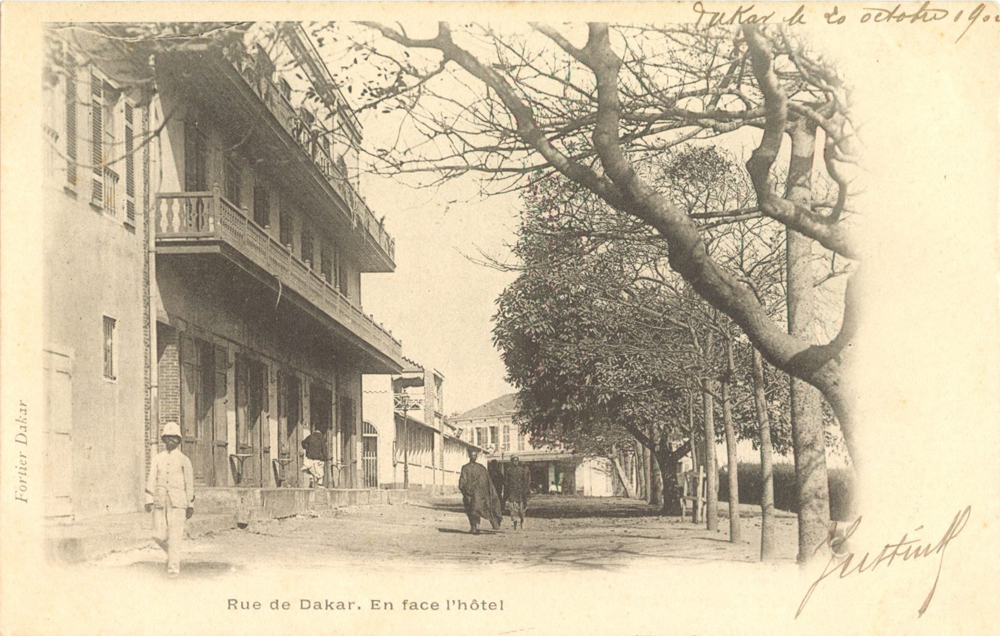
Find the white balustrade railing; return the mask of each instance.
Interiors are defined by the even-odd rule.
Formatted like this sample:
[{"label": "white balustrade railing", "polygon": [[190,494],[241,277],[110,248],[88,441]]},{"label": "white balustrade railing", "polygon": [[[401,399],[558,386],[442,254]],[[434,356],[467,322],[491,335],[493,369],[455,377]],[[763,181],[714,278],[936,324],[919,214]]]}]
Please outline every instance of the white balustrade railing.
[{"label": "white balustrade railing", "polygon": [[350,182],[347,176],[330,157],[325,148],[320,147],[315,141],[315,135],[308,125],[297,114],[278,86],[269,78],[259,78],[247,52],[240,52],[233,50],[229,62],[233,64],[290,136],[299,144],[347,206],[353,219],[365,228],[366,233],[391,259],[395,260],[395,241],[386,232],[366,203]]},{"label": "white balustrade railing", "polygon": [[312,269],[255,223],[242,211],[217,192],[168,193],[160,194],[156,202],[156,239],[217,239],[224,240],[261,267],[275,275],[286,284],[342,324],[392,357],[401,358],[401,344],[344,295],[326,282],[319,273]]}]

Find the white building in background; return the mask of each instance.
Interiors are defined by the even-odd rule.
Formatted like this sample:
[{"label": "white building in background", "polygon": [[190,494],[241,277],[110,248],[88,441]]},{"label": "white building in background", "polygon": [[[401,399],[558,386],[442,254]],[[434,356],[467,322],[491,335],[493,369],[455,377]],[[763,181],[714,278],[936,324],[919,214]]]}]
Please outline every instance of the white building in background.
[{"label": "white building in background", "polygon": [[461,466],[467,462],[467,448],[476,445],[467,439],[461,440],[453,428],[443,420],[443,374],[405,358],[406,364],[399,375],[365,375],[362,382],[363,434],[363,457],[365,486],[371,487],[425,490],[439,493],[456,491]]},{"label": "white building in background", "polygon": [[540,493],[555,493],[602,497],[620,495],[624,491],[611,460],[601,457],[585,457],[560,448],[535,448],[514,422],[517,406],[515,392],[498,398],[448,419],[460,438],[487,449],[487,463],[496,461],[507,464],[514,455],[530,467],[532,491]]}]

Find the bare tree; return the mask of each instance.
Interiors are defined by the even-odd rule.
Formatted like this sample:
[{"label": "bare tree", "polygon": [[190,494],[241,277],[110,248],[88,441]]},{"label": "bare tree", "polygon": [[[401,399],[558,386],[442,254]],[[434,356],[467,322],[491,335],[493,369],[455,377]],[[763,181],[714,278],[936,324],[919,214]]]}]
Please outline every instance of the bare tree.
[{"label": "bare tree", "polygon": [[[688,139],[709,140],[749,126],[763,131],[746,167],[757,200],[750,210],[715,210],[718,216],[763,215],[846,259],[859,259],[864,250],[849,221],[849,188],[841,169],[854,160],[853,131],[849,116],[849,93],[832,67],[812,57],[786,34],[745,26],[738,34],[682,28],[614,27],[601,23],[588,24],[584,43],[578,28],[532,24],[534,34],[515,36],[472,25],[457,30],[442,22],[432,37],[413,37],[401,26],[365,23],[384,39],[358,39],[358,46],[387,60],[389,95],[407,96],[408,116],[434,141],[435,155],[409,147],[398,153],[388,149],[389,164],[402,171],[434,170],[445,178],[475,171],[517,179],[545,177],[555,171],[654,230],[668,244],[670,265],[700,296],[732,319],[772,365],[817,388],[833,407],[855,459],[853,408],[844,375],[846,348],[854,333],[856,300],[849,284],[841,329],[831,341],[818,344],[793,325],[790,331],[771,317],[750,289],[710,256],[695,220],[642,176],[642,159]],[[795,453],[804,459],[800,473],[800,559],[805,560],[826,533],[826,515],[818,511],[826,501],[817,486],[821,473],[811,469],[824,447],[814,425],[804,425],[799,432]],[[823,141],[826,175],[838,185],[834,201],[811,196],[810,181],[798,178],[790,167],[784,195],[777,193],[774,172],[785,137],[792,132]],[[434,78],[457,69],[463,92],[433,91]],[[418,68],[417,53],[424,53],[424,68]]]}]

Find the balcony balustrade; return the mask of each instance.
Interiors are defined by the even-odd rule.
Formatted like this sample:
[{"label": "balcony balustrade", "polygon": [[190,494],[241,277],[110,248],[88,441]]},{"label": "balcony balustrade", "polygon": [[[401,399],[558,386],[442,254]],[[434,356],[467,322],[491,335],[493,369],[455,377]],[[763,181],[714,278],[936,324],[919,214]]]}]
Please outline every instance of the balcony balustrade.
[{"label": "balcony balustrade", "polygon": [[227,49],[227,58],[275,117],[281,125],[311,159],[347,206],[354,227],[363,226],[367,237],[394,261],[395,257],[395,240],[389,235],[351,183],[346,173],[332,160],[327,151],[318,141],[319,132],[307,124],[285,97],[280,88],[268,77],[258,71],[258,62],[253,55],[238,45]]},{"label": "balcony balustrade", "polygon": [[346,297],[249,218],[247,214],[216,192],[163,193],[157,196],[155,212],[156,239],[158,246],[174,242],[207,241],[224,242],[264,270],[273,275],[316,307],[387,356],[395,360],[402,359],[401,343],[392,336]]},{"label": "balcony balustrade", "polygon": [[113,215],[117,215],[119,210],[119,200],[118,193],[119,175],[109,167],[104,167],[103,192],[103,202],[104,210]]}]

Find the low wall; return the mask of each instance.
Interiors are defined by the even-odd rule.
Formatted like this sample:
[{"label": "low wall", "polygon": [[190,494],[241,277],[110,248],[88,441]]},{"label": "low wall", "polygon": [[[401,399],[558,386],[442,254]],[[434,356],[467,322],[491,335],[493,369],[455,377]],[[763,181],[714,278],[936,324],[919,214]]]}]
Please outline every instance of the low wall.
[{"label": "low wall", "polygon": [[195,508],[200,512],[213,513],[234,513],[238,523],[243,524],[259,519],[281,518],[312,511],[329,510],[350,505],[388,505],[405,502],[409,493],[405,491],[362,489],[235,488],[200,488],[196,490]]},{"label": "low wall", "polygon": [[[459,493],[457,485],[425,484],[417,484],[411,483],[409,489],[410,495],[419,494],[437,496],[449,495]],[[402,482],[382,484],[383,488],[389,489],[390,492],[407,492]]]}]

